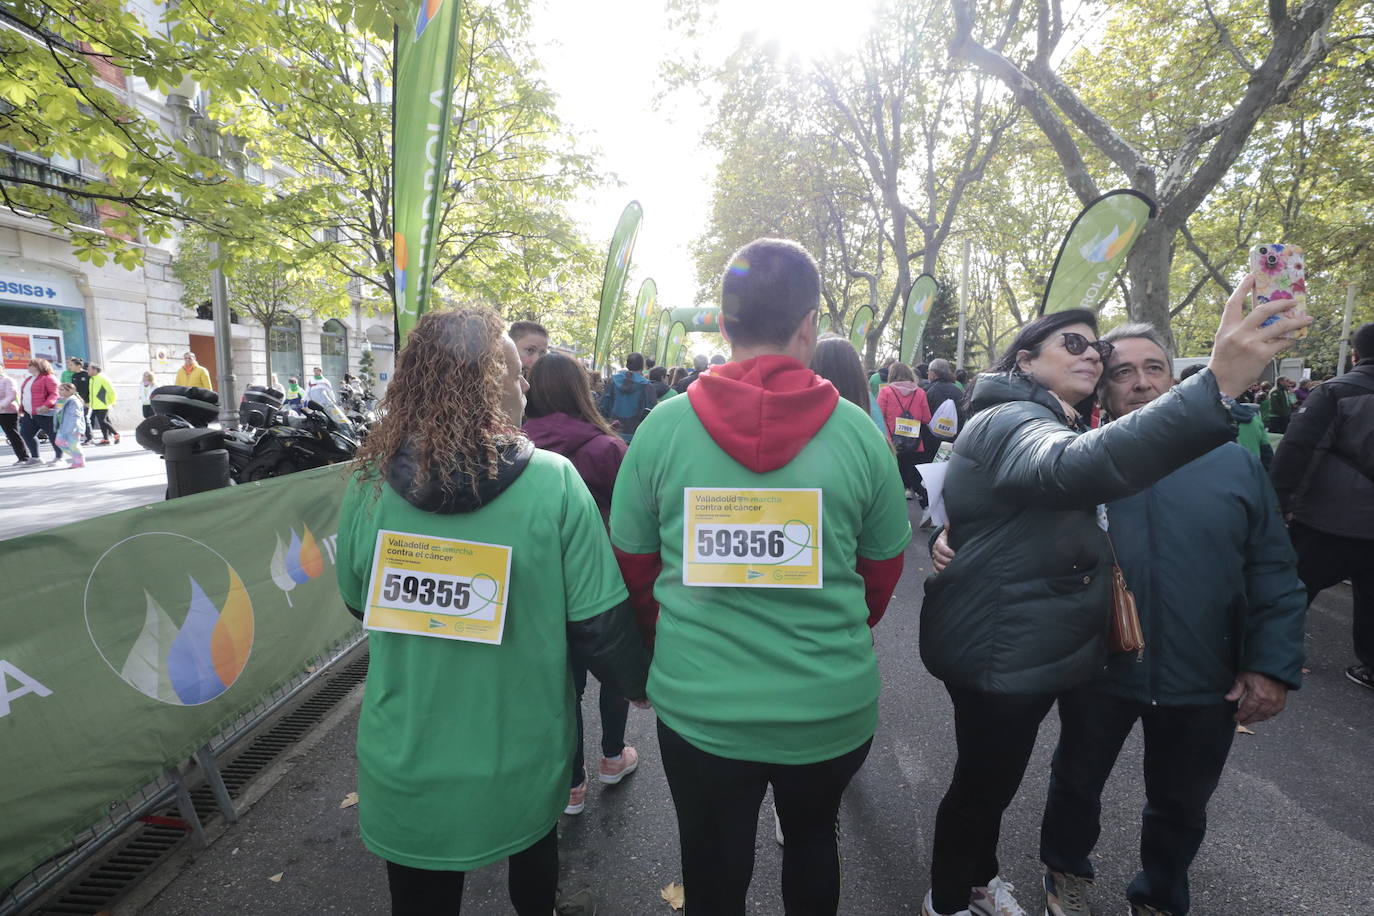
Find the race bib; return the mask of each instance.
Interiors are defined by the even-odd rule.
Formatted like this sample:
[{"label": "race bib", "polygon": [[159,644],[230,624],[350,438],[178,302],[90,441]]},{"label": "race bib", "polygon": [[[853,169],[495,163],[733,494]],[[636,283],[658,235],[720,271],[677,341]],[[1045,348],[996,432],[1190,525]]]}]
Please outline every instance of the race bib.
[{"label": "race bib", "polygon": [[914,419],[898,417],[894,421],[894,435],[909,438],[919,438],[920,432],[920,422]]},{"label": "race bib", "polygon": [[510,575],[511,547],[384,530],[378,532],[364,621],[365,629],[494,644],[502,642]]},{"label": "race bib", "polygon": [[821,489],[756,489],[684,488],[683,585],[713,587],[822,588],[821,509]]}]

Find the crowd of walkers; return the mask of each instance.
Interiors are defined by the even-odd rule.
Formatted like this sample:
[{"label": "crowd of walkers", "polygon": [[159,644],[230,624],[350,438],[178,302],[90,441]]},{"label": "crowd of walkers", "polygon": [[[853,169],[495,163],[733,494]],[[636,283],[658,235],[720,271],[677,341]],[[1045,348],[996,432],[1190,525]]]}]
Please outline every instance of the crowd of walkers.
[{"label": "crowd of walkers", "polygon": [[17,382],[0,372],[0,425],[15,456],[12,466],[43,465],[39,449],[39,438],[50,442],[54,457],[45,463],[50,466],[80,468],[85,466],[84,446],[117,444],[121,438],[108,419],[108,413],[117,400],[114,388],[99,366],[73,356],[59,376],[46,358],[33,358],[28,361],[26,376]]},{"label": "crowd of walkers", "polygon": [[[1136,721],[1145,736],[1140,872],[1124,891],[1134,915],[1187,913],[1189,872],[1237,725],[1271,718],[1302,681],[1304,611],[1319,590],[1348,577],[1355,588],[1356,683],[1374,688],[1374,525],[1374,324],[1355,334],[1356,370],[1295,396],[1270,477],[1245,429],[1258,421],[1251,383],[1308,318],[1281,315],[1281,301],[1245,311],[1249,277],[1226,305],[1209,363],[1178,382],[1156,329],[1131,323],[1099,336],[1095,313],[1072,309],[1030,321],[991,369],[971,381],[942,359],[915,367],[892,360],[869,378],[849,341],[818,334],[819,277],[814,260],[796,243],[762,238],[736,252],[721,279],[721,326],[732,354],[671,372],[634,353],[606,380],[550,346],[546,329],[477,308],[426,313],[410,336],[343,504],[336,569],[345,603],[361,619],[384,607],[378,533],[401,534],[411,545],[506,546],[505,625],[498,644],[376,630],[358,737],[360,828],[366,846],[386,861],[393,913],[458,912],[466,872],[508,858],[511,901],[519,914],[547,914],[557,905],[559,815],[584,811],[589,777],[580,700],[591,673],[600,684],[598,782],[619,783],[641,763],[624,734],[630,704],[655,711],[659,754],[675,809],[688,914],[743,914],[761,805],[771,787],[782,854],[782,909],[789,914],[837,913],[842,879],[835,828],[843,794],[872,748],[880,683],[871,638],[900,578],[913,527],[906,500],[930,501],[920,466],[947,457],[941,497],[949,520],[928,542],[936,566],[921,609],[919,655],[950,695],[957,760],[937,812],[925,916],[1013,916],[1027,912],[998,867],[1001,816],[1018,792],[1043,720],[1056,706],[1061,724],[1040,837],[1044,911],[1054,916],[1089,914],[1103,787]],[[1144,645],[1123,652],[1118,632],[1132,593]],[[454,410],[434,411],[431,392],[450,391]]]}]

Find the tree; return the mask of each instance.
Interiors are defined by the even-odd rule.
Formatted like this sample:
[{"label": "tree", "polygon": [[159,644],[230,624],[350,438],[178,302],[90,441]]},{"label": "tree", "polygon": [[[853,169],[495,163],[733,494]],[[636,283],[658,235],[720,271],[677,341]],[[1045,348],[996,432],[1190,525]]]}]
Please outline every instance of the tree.
[{"label": "tree", "polygon": [[[1115,170],[1125,185],[1145,193],[1159,204],[1158,216],[1147,224],[1127,259],[1130,317],[1155,324],[1171,345],[1168,281],[1176,237],[1233,165],[1265,111],[1288,102],[1333,45],[1326,29],[1339,0],[1309,0],[1293,12],[1280,0],[1268,2],[1267,36],[1246,18],[1248,4],[1235,3],[1221,10],[1209,2],[1187,8],[1146,0],[1114,5],[1105,45],[1115,50],[1148,46],[1149,66],[1130,69],[1136,82],[1130,99],[1117,98],[1116,119],[1105,99],[1092,100],[1090,88],[1104,86],[1103,74],[1121,74],[1121,56],[1084,57],[1078,73],[1062,77],[1053,64],[1065,31],[1060,0],[1039,0],[1035,20],[1035,37],[1027,59],[1018,64],[998,42],[1020,23],[1023,3],[1011,3],[992,46],[975,39],[976,13],[972,0],[953,0],[957,28],[951,51],[999,78],[1035,121],[1058,156],[1068,184],[1085,204],[1104,190],[1095,176]],[[1165,27],[1178,43],[1162,47],[1155,37]],[[1118,80],[1106,80],[1109,89],[1120,89]]]},{"label": "tree", "polygon": [[[246,141],[260,163],[285,168],[287,175],[273,188],[272,223],[307,256],[356,281],[363,300],[389,308],[393,303],[390,48],[343,6],[323,0],[302,0],[273,22],[272,80],[214,100],[213,113]],[[582,244],[563,206],[597,176],[588,157],[576,152],[556,116],[553,93],[539,80],[537,62],[520,37],[529,20],[523,2],[487,6],[464,5],[449,146],[453,167],[441,198],[434,289],[440,296],[485,300],[499,307],[516,302],[527,288],[532,265],[553,270]],[[269,13],[278,0],[255,0]]]},{"label": "tree", "polygon": [[[273,327],[287,320],[315,314],[343,317],[349,300],[346,291],[338,288],[342,281],[335,276],[332,289],[329,278],[293,262],[289,251],[277,250],[241,255],[229,281],[231,310],[257,321],[269,335]],[[210,299],[211,270],[216,266],[209,253],[210,233],[200,230],[184,234],[179,241],[178,253],[172,264],[173,275],[183,284],[182,304],[189,308],[196,309]],[[271,363],[272,347],[266,346],[266,377],[270,378],[273,370]]]},{"label": "tree", "polygon": [[[223,66],[222,57],[235,58],[238,50],[255,46],[266,35],[263,23],[234,4],[214,6],[213,19],[196,4],[181,4],[152,29],[122,0],[10,0],[0,15],[0,143],[19,153],[0,163],[0,204],[19,214],[41,216],[69,238],[78,258],[100,264],[111,258],[131,269],[142,261],[142,241],[155,243],[169,237],[181,221],[211,226],[227,236],[249,236],[262,193],[212,160],[200,155],[180,138],[166,136],[156,118],[125,101],[120,90],[127,81],[169,93],[190,79],[215,88],[236,88],[251,80],[251,72]],[[39,166],[48,160],[84,160],[82,177],[67,177]]]}]

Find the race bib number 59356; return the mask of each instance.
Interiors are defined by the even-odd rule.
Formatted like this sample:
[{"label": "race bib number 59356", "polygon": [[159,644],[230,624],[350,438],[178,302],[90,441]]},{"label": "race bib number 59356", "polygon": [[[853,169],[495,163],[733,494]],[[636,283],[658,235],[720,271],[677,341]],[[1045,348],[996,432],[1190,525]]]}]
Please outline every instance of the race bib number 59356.
[{"label": "race bib number 59356", "polygon": [[368,591],[368,605],[365,611],[364,627],[374,630],[498,644],[502,641],[510,573],[511,547],[384,530],[379,532]]},{"label": "race bib number 59356", "polygon": [[683,584],[689,586],[724,587],[819,588],[823,585],[821,537],[821,489],[755,489],[685,488],[683,563]]}]

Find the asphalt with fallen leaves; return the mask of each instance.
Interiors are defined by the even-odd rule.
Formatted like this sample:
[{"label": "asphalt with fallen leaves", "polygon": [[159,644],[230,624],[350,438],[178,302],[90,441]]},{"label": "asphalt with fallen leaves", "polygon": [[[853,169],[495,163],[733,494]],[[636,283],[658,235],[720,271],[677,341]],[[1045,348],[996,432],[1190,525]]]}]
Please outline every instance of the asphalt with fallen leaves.
[{"label": "asphalt with fallen leaves", "polygon": [[[1193,912],[1205,916],[1313,913],[1322,916],[1369,916],[1374,908],[1374,693],[1349,683],[1351,597],[1347,586],[1326,591],[1308,616],[1308,681],[1279,718],[1253,727],[1254,735],[1237,735],[1227,771],[1211,805],[1208,837],[1192,870]],[[376,914],[388,911],[384,866],[358,841],[355,808],[339,805],[355,787],[355,713],[308,751],[272,790],[140,912],[153,916],[228,914]],[[929,561],[919,534],[891,609],[876,634],[884,685],[880,725],[869,760],[847,793],[839,818],[844,875],[841,912],[848,914],[918,913],[926,888],[934,810],[949,778],[954,756],[950,702],[940,684],[926,673],[917,654],[917,616]],[[673,914],[659,891],[681,879],[673,810],[656,748],[652,712],[631,710],[628,740],[641,751],[641,769],[618,787],[591,786],[585,814],[561,819],[561,847],[564,891],[595,890],[601,916]],[[1104,796],[1104,830],[1095,855],[1094,912],[1124,914],[1124,888],[1137,869],[1141,750],[1138,729],[1128,742]],[[1034,915],[1043,907],[1036,848],[1057,719],[1050,715],[1020,794],[1006,814],[1000,849],[1003,876],[1015,884],[1022,903]],[[779,886],[781,850],[775,843],[768,801],[761,812],[749,913],[781,914]],[[471,874],[462,910],[470,914],[510,914],[503,863]],[[585,701],[593,755],[598,727],[593,687]]]}]

